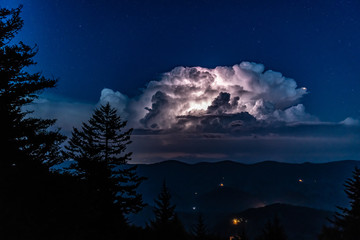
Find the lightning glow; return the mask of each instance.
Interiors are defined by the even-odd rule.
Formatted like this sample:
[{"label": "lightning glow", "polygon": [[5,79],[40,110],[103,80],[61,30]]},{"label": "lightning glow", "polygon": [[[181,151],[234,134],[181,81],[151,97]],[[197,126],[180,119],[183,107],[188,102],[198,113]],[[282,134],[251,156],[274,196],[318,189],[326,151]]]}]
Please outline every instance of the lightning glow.
[{"label": "lightning glow", "polygon": [[150,81],[139,97],[129,100],[120,93],[116,94],[127,100],[126,107],[123,107],[126,116],[130,116],[133,126],[138,128],[165,129],[185,129],[190,130],[200,129],[226,124],[225,128],[235,125],[239,126],[240,122],[257,120],[266,121],[283,121],[287,122],[298,121],[305,121],[312,117],[305,112],[304,108],[299,102],[302,96],[308,93],[305,87],[299,88],[293,79],[284,77],[281,73],[270,70],[265,71],[264,65],[248,62],[243,63],[229,67],[220,66],[213,69],[198,67],[178,67],[169,72],[165,73],[159,81]]}]

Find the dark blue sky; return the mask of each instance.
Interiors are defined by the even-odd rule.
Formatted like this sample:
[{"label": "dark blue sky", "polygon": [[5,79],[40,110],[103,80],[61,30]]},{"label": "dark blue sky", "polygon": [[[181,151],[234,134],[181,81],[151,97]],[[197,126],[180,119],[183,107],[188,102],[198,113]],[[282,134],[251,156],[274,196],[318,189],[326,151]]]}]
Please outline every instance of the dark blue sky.
[{"label": "dark blue sky", "polygon": [[[246,61],[263,64],[266,70],[270,69],[281,73],[286,77],[294,79],[299,87],[306,87],[308,92],[300,99],[307,113],[320,119],[322,127],[317,128],[316,137],[330,136],[334,138],[340,135],[345,139],[349,139],[346,134],[354,133],[354,130],[337,130],[336,135],[325,123],[337,123],[348,117],[355,121],[360,118],[360,76],[359,72],[360,54],[360,1],[304,1],[292,0],[280,1],[257,0],[219,1],[191,0],[187,1],[87,0],[0,0],[1,6],[12,7],[24,4],[22,17],[26,23],[16,40],[21,40],[28,44],[38,44],[39,48],[35,70],[41,70],[45,76],[59,78],[58,88],[47,92],[54,94],[55,101],[79,102],[88,103],[83,109],[90,110],[89,105],[97,103],[102,89],[107,88],[120,92],[132,98],[141,95],[148,82],[161,79],[163,74],[178,66],[199,66],[212,69],[218,66],[231,66]],[[331,159],[336,159],[360,156],[353,140],[351,147],[344,142]],[[274,153],[266,143],[255,142],[247,156],[256,155],[256,145],[263,144],[265,153],[255,159],[265,158]],[[333,147],[330,142],[320,142],[316,150],[307,153],[306,160]],[[307,138],[311,128],[276,129],[276,134],[295,135],[305,129]],[[282,157],[288,157],[295,152],[301,152],[315,146],[308,143],[303,149],[297,148]],[[295,141],[291,146],[302,146]],[[277,152],[285,149],[277,146]],[[327,156],[317,158],[323,161]],[[280,143],[287,139],[278,139]],[[268,129],[267,134],[274,134]],[[212,144],[204,145],[204,149]]]},{"label": "dark blue sky", "polygon": [[33,0],[29,1],[11,0],[1,0],[8,6],[15,6],[19,3],[24,4],[23,15],[25,27],[18,37],[28,43],[38,43],[40,50],[37,57],[38,67],[46,75],[60,78],[57,93],[77,100],[97,102],[101,88],[107,87],[132,96],[137,95],[148,81],[159,79],[161,74],[177,66],[194,66],[213,67],[221,65],[230,66],[246,60],[264,64],[266,68],[281,72],[284,76],[292,78],[301,86],[306,86],[310,93],[303,100],[308,111],[327,121],[339,121],[349,116],[356,118],[360,118],[360,76],[358,71],[360,59],[360,1],[354,1],[179,1],[162,1],[110,0],[106,1],[92,0],[83,1],[55,0]]}]

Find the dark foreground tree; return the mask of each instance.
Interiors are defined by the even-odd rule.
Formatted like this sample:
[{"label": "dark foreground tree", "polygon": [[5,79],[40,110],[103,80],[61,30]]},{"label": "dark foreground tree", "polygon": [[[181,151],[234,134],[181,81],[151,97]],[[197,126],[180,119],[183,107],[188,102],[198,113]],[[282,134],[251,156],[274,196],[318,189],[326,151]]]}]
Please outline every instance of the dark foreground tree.
[{"label": "dark foreground tree", "polygon": [[180,240],[188,239],[188,236],[181,222],[178,218],[175,212],[175,208],[176,206],[171,203],[171,195],[169,190],[166,185],[166,183],[164,180],[162,187],[162,189],[157,199],[154,200],[155,204],[154,211],[155,219],[150,222],[150,229],[152,233],[151,239],[163,240],[167,239]]},{"label": "dark foreground tree", "polygon": [[319,237],[320,240],[330,240],[334,239],[341,240],[354,240],[359,239],[360,235],[360,169],[357,167],[355,167],[352,178],[347,179],[344,185],[345,187],[345,192],[348,197],[350,201],[350,208],[346,208],[338,207],[341,212],[336,213],[333,220],[330,220],[333,226],[329,227],[324,227],[322,232]]},{"label": "dark foreground tree", "polygon": [[14,43],[13,39],[23,26],[23,21],[20,16],[21,7],[14,9],[0,8],[0,147],[1,151],[0,166],[0,239],[31,239],[35,237],[39,239],[50,232],[56,232],[57,220],[61,218],[58,214],[64,212],[64,204],[62,196],[56,193],[65,193],[61,190],[55,192],[56,187],[64,189],[59,176],[50,172],[49,168],[61,161],[60,145],[65,138],[57,131],[51,131],[47,129],[54,124],[55,120],[41,119],[33,117],[30,111],[26,111],[25,107],[32,103],[44,89],[55,87],[56,80],[43,77],[40,73],[32,73],[28,72],[29,67],[36,64],[33,59],[37,52],[37,47],[30,47],[22,42]]},{"label": "dark foreground tree", "polygon": [[12,40],[21,29],[23,25],[23,21],[20,17],[21,7],[9,10],[4,8],[0,9],[0,117],[0,126],[1,138],[0,143],[2,157],[0,163],[1,170],[6,172],[10,169],[16,169],[20,170],[24,169],[28,172],[32,169],[38,168],[42,165],[49,167],[59,162],[59,145],[65,138],[56,131],[48,131],[48,128],[54,124],[56,120],[45,120],[36,118],[30,116],[31,111],[24,111],[24,107],[34,101],[42,90],[54,87],[56,83],[56,79],[48,79],[44,77],[39,73],[31,73],[27,72],[28,67],[36,64],[33,59],[37,52],[37,47],[31,47],[21,42],[12,45]]},{"label": "dark foreground tree", "polygon": [[203,215],[200,213],[199,212],[198,219],[198,220],[195,226],[194,225],[192,236],[193,234],[194,239],[199,240],[203,240],[207,239],[207,228],[204,221]]},{"label": "dark foreground tree", "polygon": [[144,206],[141,195],[135,191],[144,179],[136,175],[136,166],[131,166],[126,163],[130,160],[132,152],[126,152],[127,145],[131,143],[130,138],[132,129],[125,130],[127,121],[122,121],[116,110],[108,104],[99,107],[94,112],[88,123],[83,123],[81,130],[74,128],[67,147],[67,156],[74,162],[69,169],[75,170],[75,174],[88,185],[90,191],[95,197],[94,206],[102,214],[110,214],[114,216],[124,217],[127,213],[136,213]]},{"label": "dark foreground tree", "polygon": [[281,224],[280,223],[279,219],[276,215],[272,221],[269,220],[266,225],[261,236],[257,239],[260,240],[287,240],[287,237],[283,228]]}]

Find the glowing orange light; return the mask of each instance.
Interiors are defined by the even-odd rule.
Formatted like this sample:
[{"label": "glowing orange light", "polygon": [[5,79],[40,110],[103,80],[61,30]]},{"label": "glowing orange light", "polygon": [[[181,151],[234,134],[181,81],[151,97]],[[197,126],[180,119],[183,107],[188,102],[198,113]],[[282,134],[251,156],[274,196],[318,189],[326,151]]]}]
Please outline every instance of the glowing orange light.
[{"label": "glowing orange light", "polygon": [[220,183],[219,186],[222,187],[225,185],[222,183]]},{"label": "glowing orange light", "polygon": [[240,219],[235,218],[233,219],[232,220],[232,224],[235,225],[239,224],[241,221]]},{"label": "glowing orange light", "polygon": [[301,183],[303,182],[303,179],[301,179],[297,180]]},{"label": "glowing orange light", "polygon": [[245,219],[241,217],[239,218],[233,218],[231,221],[233,225],[237,225],[243,223],[247,223],[248,222],[247,219]]}]

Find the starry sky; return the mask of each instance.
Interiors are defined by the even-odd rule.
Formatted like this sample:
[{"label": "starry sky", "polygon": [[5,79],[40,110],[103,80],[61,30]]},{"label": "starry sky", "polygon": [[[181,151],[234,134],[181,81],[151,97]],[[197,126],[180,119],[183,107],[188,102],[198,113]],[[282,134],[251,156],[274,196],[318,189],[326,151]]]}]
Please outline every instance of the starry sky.
[{"label": "starry sky", "polygon": [[[0,6],[13,7],[23,4],[24,27],[15,40],[38,45],[37,64],[31,71],[42,71],[43,75],[60,79],[57,88],[45,92],[34,107],[40,116],[57,118],[66,135],[75,126],[86,120],[94,107],[105,100],[112,102],[135,129],[133,141],[134,160],[138,162],[151,162],[173,158],[189,162],[205,160],[210,161],[228,159],[249,162],[268,160],[295,162],[311,161],[318,162],[346,159],[360,159],[359,138],[360,101],[358,96],[360,91],[360,76],[357,69],[360,58],[360,1],[256,1],[252,0],[224,1],[199,1],[77,0],[0,0]],[[179,88],[190,94],[189,87],[197,85],[196,91],[207,99],[192,99],[178,92]],[[210,82],[198,83],[199,75],[204,79],[217,79],[208,92],[205,88]],[[184,104],[174,110],[174,100]],[[246,95],[242,95],[234,88],[239,86]],[[236,84],[246,78],[248,83]],[[183,86],[184,81],[189,81],[189,85]]]}]

